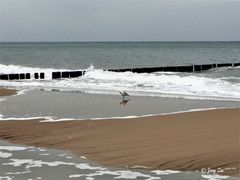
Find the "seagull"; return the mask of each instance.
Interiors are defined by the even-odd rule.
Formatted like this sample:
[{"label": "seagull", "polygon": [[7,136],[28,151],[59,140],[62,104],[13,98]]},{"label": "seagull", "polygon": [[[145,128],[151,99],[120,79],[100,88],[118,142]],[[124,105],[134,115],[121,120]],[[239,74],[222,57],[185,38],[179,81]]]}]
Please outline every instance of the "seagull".
[{"label": "seagull", "polygon": [[121,94],[123,99],[126,97],[127,97],[131,96],[125,91],[120,92],[122,91],[118,92]]}]

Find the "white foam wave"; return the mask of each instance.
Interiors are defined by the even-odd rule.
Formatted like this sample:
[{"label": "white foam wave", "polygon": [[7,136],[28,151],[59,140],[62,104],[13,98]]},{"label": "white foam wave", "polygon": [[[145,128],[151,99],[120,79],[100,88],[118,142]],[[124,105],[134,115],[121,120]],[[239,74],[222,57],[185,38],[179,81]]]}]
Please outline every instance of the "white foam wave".
[{"label": "white foam wave", "polygon": [[221,109],[238,109],[235,107],[222,107],[218,108],[211,108],[193,109],[183,111],[179,111],[167,113],[153,114],[148,114],[137,116],[131,115],[133,116],[123,116],[117,117],[119,116],[111,117],[107,117],[91,118],[87,118],[83,119],[79,118],[75,119],[71,118],[62,118],[60,119],[48,116],[42,117],[37,117],[19,118],[13,118],[15,117],[8,118],[4,118],[4,116],[0,117],[0,120],[6,121],[9,120],[40,120],[40,122],[58,122],[65,121],[82,120],[101,120],[118,119],[125,119],[140,118],[149,117],[158,116],[171,115],[185,113],[192,112],[205,111]]},{"label": "white foam wave", "polygon": [[0,180],[12,180],[13,178],[14,177],[4,176],[0,176]]},{"label": "white foam wave", "polygon": [[49,116],[37,117],[25,117],[21,118],[13,117],[5,118],[4,115],[0,114],[0,119],[1,121],[16,120],[43,120],[41,119],[49,120],[53,120],[54,118]]},{"label": "white foam wave", "polygon": [[72,162],[54,161],[46,161],[30,159],[10,159],[11,162],[5,163],[2,165],[7,165],[15,167],[23,167],[27,170],[29,170],[26,172],[31,172],[30,169],[33,168],[40,168],[44,166],[54,167],[62,165],[63,166],[73,166],[78,169],[81,170],[86,170],[91,171],[90,173],[86,174],[78,174],[70,175],[69,178],[81,177],[85,177],[86,179],[93,178],[93,180],[95,176],[101,176],[106,175],[117,176],[113,178],[116,179],[130,179],[143,178],[147,178],[152,180],[157,179],[161,179],[160,177],[156,177],[139,172],[135,171],[126,170],[116,171],[112,171],[105,167],[93,166],[88,163],[80,163],[80,164]]},{"label": "white foam wave", "polygon": [[158,175],[166,175],[180,173],[180,171],[168,170],[153,170],[155,171],[150,171],[157,174]]},{"label": "white foam wave", "polygon": [[223,80],[240,80],[240,77],[236,77],[230,76],[232,77],[226,77],[220,78]]},{"label": "white foam wave", "polygon": [[231,107],[223,107],[221,108],[208,108],[196,109],[192,109],[184,111],[179,111],[167,113],[155,114],[149,114],[138,116],[130,116],[114,117],[104,117],[96,118],[80,119],[65,118],[63,119],[48,119],[50,118],[40,121],[41,122],[58,122],[65,121],[82,120],[103,120],[120,119],[127,119],[142,118],[146,117],[161,116],[171,115],[192,112],[207,111],[221,109],[238,109],[234,107],[230,108]]},{"label": "white foam wave", "polygon": [[7,158],[12,156],[12,153],[2,152],[0,150],[0,158]]},{"label": "white foam wave", "polygon": [[95,69],[91,67],[87,70],[84,76],[77,78],[69,79],[51,80],[51,73],[54,71],[65,71],[62,69],[52,69],[32,68],[10,65],[8,66],[4,65],[0,65],[0,72],[6,73],[27,72],[46,72],[46,80],[33,80],[35,79],[16,81],[1,81],[2,86],[17,87],[56,89],[67,91],[77,91],[90,93],[111,94],[118,94],[119,91],[128,91],[131,95],[152,96],[197,99],[223,100],[240,101],[240,83],[226,81],[226,79],[220,78],[211,78],[192,74],[170,73],[143,73],[141,74],[129,72],[125,72],[119,73],[106,71],[99,69]]},{"label": "white foam wave", "polygon": [[0,150],[14,151],[21,151],[26,149],[28,148],[17,146],[0,146]]},{"label": "white foam wave", "polygon": [[70,175],[69,178],[75,178],[86,177],[86,180],[93,180],[98,176],[108,175],[115,176],[117,176],[113,178],[116,179],[133,179],[142,178],[146,178],[146,180],[154,180],[161,179],[161,177],[155,177],[150,175],[144,174],[140,172],[134,172],[126,170],[124,171],[112,171],[106,170],[104,171],[98,171],[88,174],[78,174]]},{"label": "white foam wave", "polygon": [[[3,101],[7,100],[2,98],[2,100],[0,97],[0,102]],[[0,116],[1,118],[1,113]]]},{"label": "white foam wave", "polygon": [[30,171],[28,169],[27,171],[19,172],[10,172],[4,173],[7,175],[18,175],[30,173]]},{"label": "white foam wave", "polygon": [[228,179],[229,177],[230,176],[219,175],[215,174],[211,175],[212,174],[208,175],[210,174],[204,175],[203,173],[202,178],[210,180],[219,180]]}]

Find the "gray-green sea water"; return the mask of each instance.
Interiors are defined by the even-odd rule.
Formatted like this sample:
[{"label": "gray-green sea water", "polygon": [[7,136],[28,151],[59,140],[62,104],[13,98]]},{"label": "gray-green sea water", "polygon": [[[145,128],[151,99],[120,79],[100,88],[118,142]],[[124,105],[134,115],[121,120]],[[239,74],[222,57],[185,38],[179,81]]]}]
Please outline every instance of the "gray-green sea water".
[{"label": "gray-green sea water", "polygon": [[[233,67],[218,68],[198,73],[170,73],[166,72],[146,73],[140,74],[129,72],[120,73],[105,71],[102,69],[117,68],[152,67],[161,66],[186,65],[213,63],[236,63],[240,62],[240,42],[104,42],[100,43],[0,43],[0,74],[21,73],[32,73],[31,80],[9,81],[0,81],[0,86],[18,87],[27,89],[38,88],[51,89],[103,94],[118,94],[119,91],[126,91],[133,95],[195,99],[239,101],[240,97],[240,67],[231,68]],[[81,70],[86,70],[85,75],[79,78],[69,79],[52,80],[52,72],[66,70],[68,71],[76,69]],[[46,79],[41,81],[33,78],[34,72],[44,72]]]},{"label": "gray-green sea water", "polygon": [[172,65],[178,65],[197,64],[233,62],[240,61],[240,42],[113,42],[85,43],[69,43],[0,43],[0,64],[11,65],[9,64],[33,67],[63,69],[79,69],[88,68],[92,63],[97,69],[143,67],[150,67]]}]

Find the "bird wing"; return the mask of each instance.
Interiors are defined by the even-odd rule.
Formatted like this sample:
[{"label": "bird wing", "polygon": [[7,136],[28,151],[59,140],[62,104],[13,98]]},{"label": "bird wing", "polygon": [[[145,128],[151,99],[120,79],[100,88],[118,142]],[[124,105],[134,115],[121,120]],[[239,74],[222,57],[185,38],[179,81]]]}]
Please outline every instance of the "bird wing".
[{"label": "bird wing", "polygon": [[123,92],[125,96],[131,96],[125,91]]}]

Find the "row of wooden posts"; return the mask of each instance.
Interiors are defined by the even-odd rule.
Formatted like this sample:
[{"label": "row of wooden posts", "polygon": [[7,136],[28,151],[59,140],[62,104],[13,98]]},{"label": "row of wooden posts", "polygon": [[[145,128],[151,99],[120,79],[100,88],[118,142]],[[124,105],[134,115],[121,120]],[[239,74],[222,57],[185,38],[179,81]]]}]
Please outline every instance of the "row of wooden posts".
[{"label": "row of wooden posts", "polygon": [[[31,79],[31,74],[29,73],[21,73],[19,74],[0,74],[0,80],[18,80]],[[37,79],[45,79],[45,73],[41,72],[43,73],[34,73],[34,78]]]},{"label": "row of wooden posts", "polygon": [[[105,71],[118,72],[126,72],[143,73],[164,72],[199,72],[219,67],[235,67],[240,66],[240,63],[224,63],[220,64],[206,64],[200,65],[180,66],[173,66],[159,67],[139,68],[116,69],[109,69]],[[34,73],[32,77],[30,73],[23,73],[17,74],[19,73],[13,74],[0,74],[0,80],[21,80],[34,78],[35,79],[45,79],[45,73],[41,72],[42,73]],[[79,77],[84,75],[86,71],[66,71],[62,72],[56,71],[58,72],[52,72],[52,79],[69,78],[74,78]]]}]

